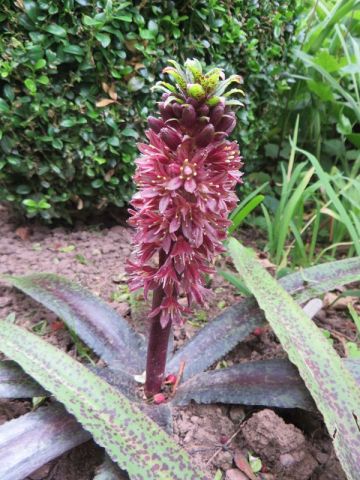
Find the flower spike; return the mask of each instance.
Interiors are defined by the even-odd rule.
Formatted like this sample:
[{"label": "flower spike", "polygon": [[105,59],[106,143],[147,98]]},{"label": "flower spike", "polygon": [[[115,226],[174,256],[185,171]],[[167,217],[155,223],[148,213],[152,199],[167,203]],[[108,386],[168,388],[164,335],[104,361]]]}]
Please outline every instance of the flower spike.
[{"label": "flower spike", "polygon": [[[228,136],[236,126],[236,117],[229,106],[235,103],[231,96],[242,92],[238,89],[227,90],[232,83],[242,83],[242,77],[233,75],[226,79],[222,70],[216,67],[205,73],[201,64],[197,59],[188,59],[183,67],[173,61],[164,70],[172,83],[160,82],[156,85],[164,92],[159,107],[160,115],[148,117],[147,143],[138,145],[141,155],[136,161],[137,168],[134,179],[139,191],[133,196],[130,224],[137,229],[134,240],[135,250],[127,269],[131,278],[130,285],[131,289],[144,288],[144,292],[156,291],[157,302],[150,313],[149,318],[158,317],[163,329],[171,322],[182,324],[184,315],[193,302],[203,303],[207,293],[204,284],[204,275],[213,272],[213,258],[223,251],[223,243],[229,224],[228,215],[238,201],[233,189],[241,180],[242,161],[237,143],[229,141]],[[188,306],[184,306],[182,298],[187,298]]]}]

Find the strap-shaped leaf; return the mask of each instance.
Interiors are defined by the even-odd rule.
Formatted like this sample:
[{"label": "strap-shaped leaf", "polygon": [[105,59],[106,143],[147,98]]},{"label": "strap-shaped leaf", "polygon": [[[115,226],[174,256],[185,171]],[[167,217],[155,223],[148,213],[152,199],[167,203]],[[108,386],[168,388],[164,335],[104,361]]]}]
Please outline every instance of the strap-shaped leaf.
[{"label": "strap-shaped leaf", "polygon": [[105,448],[111,459],[128,472],[132,480],[164,480],[170,478],[174,480],[198,480],[208,478],[193,466],[190,457],[163,431],[124,396],[81,364],[77,362],[63,352],[48,344],[35,335],[8,322],[2,322],[0,330],[0,350],[22,366],[27,373],[32,376],[64,404],[69,412],[75,415],[84,428],[91,432],[96,442]]},{"label": "strap-shaped leaf", "polygon": [[244,363],[227,368],[200,373],[187,381],[180,386],[173,401],[174,405],[187,405],[192,400],[198,403],[219,403],[253,405],[260,405],[283,408],[301,408],[305,410],[312,410],[316,409],[315,405],[305,387],[295,367],[288,360],[276,359],[260,361]]},{"label": "strap-shaped leaf", "polygon": [[145,355],[146,349],[144,339],[132,329],[126,321],[113,309],[89,291],[63,277],[51,274],[41,273],[20,277],[11,276],[5,277],[7,281],[52,311],[58,316],[89,346],[112,367],[121,368],[132,374],[138,374],[143,372],[145,367]]},{"label": "strap-shaped leaf", "polygon": [[358,479],[360,460],[360,432],[358,420],[360,416],[360,390],[354,378],[344,366],[340,358],[321,332],[289,295],[278,283],[260,264],[256,259],[252,251],[243,247],[238,241],[233,238],[229,240],[229,249],[234,262],[237,269],[244,279],[247,286],[254,295],[290,359],[296,366],[323,417],[329,432],[333,439],[336,452],[348,478],[354,480]]},{"label": "strap-shaped leaf", "polygon": [[293,295],[295,300],[300,304],[325,292],[333,290],[334,288],[354,282],[360,278],[360,257],[355,257],[347,259],[330,262],[310,267],[291,274],[287,275],[279,280],[280,285],[289,293]]},{"label": "strap-shaped leaf", "polygon": [[[225,355],[250,334],[255,328],[263,325],[266,321],[264,316],[254,300],[250,298],[242,301],[226,309],[204,327],[174,355],[167,365],[167,373],[176,373],[182,361],[186,362],[183,377],[183,381],[205,370]],[[303,303],[310,299],[339,286],[356,281],[360,275],[360,257],[332,262],[309,268],[302,271],[288,275],[280,280],[281,284],[299,303]]]},{"label": "strap-shaped leaf", "polygon": [[18,366],[15,362],[9,361],[2,361],[0,364],[0,398],[31,398],[37,396],[46,396],[47,392]]},{"label": "strap-shaped leaf", "polygon": [[42,407],[37,410],[5,423],[0,428],[0,479],[5,480],[22,480],[43,465],[67,451],[90,439],[91,435],[83,429],[73,416],[68,414],[61,405],[57,404],[46,407]]},{"label": "strap-shaped leaf", "polygon": [[[244,363],[227,368],[200,373],[180,385],[172,402],[173,405],[186,405],[193,401],[203,404],[217,403],[270,406],[280,408],[300,408],[313,411],[316,407],[296,368],[287,359],[271,359]],[[349,360],[345,359],[344,363],[354,376],[360,387],[360,360]]]}]

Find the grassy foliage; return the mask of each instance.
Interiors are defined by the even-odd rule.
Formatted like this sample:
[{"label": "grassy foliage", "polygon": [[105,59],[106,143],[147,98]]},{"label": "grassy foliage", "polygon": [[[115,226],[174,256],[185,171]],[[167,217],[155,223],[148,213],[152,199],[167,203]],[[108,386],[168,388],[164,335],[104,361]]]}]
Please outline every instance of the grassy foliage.
[{"label": "grassy foliage", "polygon": [[[294,83],[287,96],[282,125],[280,125],[280,153],[295,122],[296,116],[300,114],[299,146],[313,154],[328,170],[332,164],[339,164],[346,173],[349,168],[348,164],[359,158],[358,149],[360,145],[360,134],[357,127],[360,119],[360,69],[360,51],[358,41],[360,30],[360,15],[359,2],[355,0],[341,0],[336,2],[328,1],[312,2],[299,28],[299,35],[302,39],[302,44],[295,52],[295,72],[292,76]],[[274,149],[274,154],[279,156],[279,150]]]}]

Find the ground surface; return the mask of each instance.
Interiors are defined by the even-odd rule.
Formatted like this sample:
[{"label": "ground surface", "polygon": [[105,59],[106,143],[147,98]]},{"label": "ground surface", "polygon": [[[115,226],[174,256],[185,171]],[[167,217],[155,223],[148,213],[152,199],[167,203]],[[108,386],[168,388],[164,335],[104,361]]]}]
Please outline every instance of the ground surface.
[{"label": "ground surface", "polygon": [[[335,456],[331,443],[319,415],[306,413],[298,410],[270,410],[262,408],[244,408],[240,406],[216,405],[207,406],[193,405],[185,408],[176,408],[174,420],[174,437],[212,475],[220,468],[228,480],[245,480],[249,478],[236,467],[242,468],[243,459],[249,452],[262,459],[263,471],[255,478],[294,480],[341,480],[345,478]],[[139,330],[146,331],[146,324],[143,320],[145,307],[137,297],[130,297],[125,284],[124,264],[131,251],[131,231],[123,226],[76,226],[71,230],[23,224],[11,216],[5,207],[0,206],[0,274],[22,274],[38,272],[51,272],[64,275],[80,282],[108,302],[121,314],[127,317]],[[0,282],[0,318],[16,314],[16,323],[40,334],[50,342],[67,351],[72,355],[86,362],[86,353],[76,348],[67,330],[57,328],[58,322],[55,316],[16,290]],[[90,480],[101,459],[101,452],[92,443],[88,442],[44,467],[32,475],[28,480]],[[206,319],[213,317],[223,308],[240,299],[234,290],[218,275],[211,281],[214,294],[207,309],[198,309],[184,328],[175,332],[178,345],[190,338]],[[286,356],[271,330],[267,329],[259,336],[252,335],[225,358],[227,365],[242,361]],[[334,331],[336,348],[343,354],[342,340],[346,337],[354,338],[353,326],[344,310],[327,309],[321,311],[316,320],[319,325]],[[29,401],[0,402],[0,424],[29,410],[31,406]],[[271,267],[267,259],[262,259],[265,265]]]}]

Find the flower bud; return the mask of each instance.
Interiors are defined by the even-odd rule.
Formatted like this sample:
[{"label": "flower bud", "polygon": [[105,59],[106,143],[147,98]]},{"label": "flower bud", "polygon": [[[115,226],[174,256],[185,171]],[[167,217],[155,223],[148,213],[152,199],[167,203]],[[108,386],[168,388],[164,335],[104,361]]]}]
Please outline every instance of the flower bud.
[{"label": "flower bud", "polygon": [[199,100],[205,97],[205,91],[203,87],[199,84],[197,83],[193,84],[188,84],[187,87],[187,91],[189,95],[193,98],[197,100]]},{"label": "flower bud", "polygon": [[163,119],[165,121],[173,117],[174,115],[172,105],[168,104],[165,108],[165,104],[164,102],[160,102],[159,105],[159,110]]},{"label": "flower bud", "polygon": [[182,123],[183,123],[185,127],[192,127],[195,121],[196,117],[196,112],[193,106],[191,105],[185,105],[182,112]]},{"label": "flower bud", "polygon": [[235,124],[236,122],[234,115],[230,115],[223,115],[220,122],[216,125],[216,130],[218,131],[225,132],[229,133],[227,131],[230,126],[232,126],[232,125],[235,120]]},{"label": "flower bud", "polygon": [[172,150],[176,150],[176,149],[181,142],[181,137],[173,128],[169,127],[165,127],[160,130],[159,136],[167,146]]},{"label": "flower bud", "polygon": [[175,116],[179,118],[180,118],[182,114],[182,110],[183,106],[176,102],[175,102],[172,104],[172,108]]},{"label": "flower bud", "polygon": [[216,106],[212,108],[210,115],[210,122],[216,127],[217,125],[221,120],[224,113],[225,108],[225,104],[222,102]]},{"label": "flower bud", "polygon": [[198,112],[200,116],[204,116],[208,115],[209,111],[209,106],[205,104],[201,105],[198,109]]},{"label": "flower bud", "polygon": [[164,126],[164,121],[161,119],[151,116],[149,116],[147,120],[149,126],[155,133],[159,133],[159,132]]},{"label": "flower bud", "polygon": [[202,147],[206,147],[212,140],[213,139],[215,130],[213,124],[209,124],[203,128],[200,133],[196,135],[195,139],[196,143],[197,146]]}]

